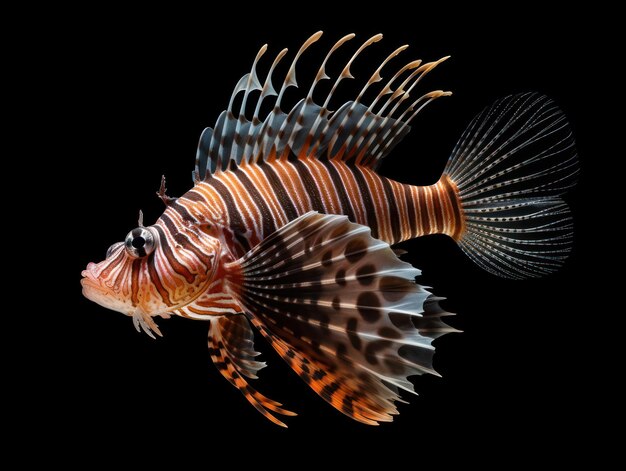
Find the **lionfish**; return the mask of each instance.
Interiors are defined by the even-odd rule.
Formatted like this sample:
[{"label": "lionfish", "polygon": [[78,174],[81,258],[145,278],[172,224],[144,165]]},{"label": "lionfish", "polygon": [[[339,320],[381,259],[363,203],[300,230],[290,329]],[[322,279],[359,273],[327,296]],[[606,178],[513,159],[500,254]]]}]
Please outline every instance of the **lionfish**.
[{"label": "lionfish", "polygon": [[153,318],[174,316],[209,321],[209,354],[220,373],[266,418],[284,427],[277,415],[297,415],[255,390],[249,383],[266,364],[256,359],[253,326],[316,394],[347,416],[368,425],[393,420],[401,389],[414,393],[410,375],[437,374],[433,368],[433,338],[456,330],[442,321],[449,313],[440,307],[439,299],[414,281],[421,271],[400,260],[391,245],[428,234],[447,234],[477,265],[498,276],[513,278],[536,277],[556,270],[566,258],[572,243],[572,219],[561,194],[574,184],[578,168],[573,136],[565,117],[552,100],[532,92],[504,97],[480,113],[470,124],[454,148],[440,179],[431,186],[414,186],[390,180],[376,173],[381,162],[408,133],[412,119],[434,100],[452,93],[438,90],[411,97],[419,82],[447,57],[434,62],[410,61],[383,80],[382,72],[407,46],[398,47],[375,69],[356,97],[332,111],[328,106],[341,81],[353,78],[349,68],[365,49],[382,38],[380,34],[368,39],[354,52],[322,100],[314,100],[315,90],[328,76],[325,69],[333,53],[356,35],[349,34],[335,43],[325,57],[305,96],[287,112],[280,107],[287,88],[296,86],[296,65],[301,55],[323,35],[321,31],[310,37],[297,51],[277,92],[271,77],[288,50],[279,51],[263,80],[255,70],[268,45],[261,47],[249,72],[236,84],[227,109],[201,134],[193,173],[194,187],[179,198],[167,197],[164,177],[158,194],[167,208],[153,226],[140,223],[122,241],[112,245],[101,263],[90,263],[82,273],[82,292],[89,300],[132,317],[135,328],[161,335]]}]

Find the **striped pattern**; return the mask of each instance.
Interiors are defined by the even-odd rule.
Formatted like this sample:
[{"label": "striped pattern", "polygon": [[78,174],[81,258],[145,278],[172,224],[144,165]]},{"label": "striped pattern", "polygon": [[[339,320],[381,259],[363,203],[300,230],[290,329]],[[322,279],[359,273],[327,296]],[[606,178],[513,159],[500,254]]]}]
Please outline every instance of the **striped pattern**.
[{"label": "striped pattern", "polygon": [[506,97],[485,110],[471,124],[455,148],[439,182],[421,188],[392,181],[375,173],[380,163],[407,133],[415,116],[433,100],[451,94],[438,89],[420,95],[413,91],[424,76],[447,58],[426,64],[414,59],[390,74],[383,68],[407,46],[391,51],[352,100],[336,106],[330,102],[341,81],[354,78],[349,70],[358,55],[383,37],[375,34],[360,45],[327,89],[323,99],[315,101],[314,90],[327,78],[326,65],[334,52],[355,37],[347,34],[329,49],[308,91],[289,111],[280,103],[287,88],[296,86],[296,65],[302,54],[321,38],[318,31],[299,48],[277,92],[272,83],[272,74],[287,51],[278,52],[263,79],[255,68],[269,47],[260,48],[249,72],[241,78],[213,128],[205,128],[200,138],[193,175],[195,186],[179,199],[167,197],[164,178],[158,193],[167,208],[154,226],[144,227],[142,217],[123,242],[111,246],[104,261],[86,266],[82,282],[84,296],[106,307],[130,315],[137,330],[161,335],[153,317],[177,315],[193,319],[212,319],[208,339],[211,358],[222,375],[266,418],[285,427],[276,415],[295,415],[251,387],[245,377],[254,379],[264,363],[257,361],[250,321],[300,377],[327,402],[354,419],[370,425],[394,419],[399,389],[414,392],[409,376],[434,372],[432,339],[454,330],[445,324],[438,300],[414,281],[419,271],[400,261],[388,245],[428,234],[449,234],[479,266],[495,274],[513,278],[542,275],[560,267],[571,247],[571,215],[560,194],[574,184],[578,169],[574,141],[566,119],[550,99],[532,93]]},{"label": "striped pattern", "polygon": [[152,233],[155,243],[155,250],[145,257],[137,258],[130,257],[123,243],[110,247],[108,258],[98,264],[90,263],[83,272],[83,293],[91,300],[106,307],[132,316],[138,329],[140,327],[150,335],[154,332],[159,333],[152,317],[176,315],[197,319],[205,319],[210,315],[222,315],[240,312],[238,305],[224,292],[223,279],[219,272],[224,269],[216,261],[220,246],[220,242],[209,225],[204,224],[205,216],[193,215],[173,200],[155,225],[145,228]]},{"label": "striped pattern", "polygon": [[[298,86],[296,68],[299,59],[322,35],[321,31],[314,34],[300,47],[287,71],[278,90],[272,85],[274,69],[287,53],[286,49],[278,53],[264,78],[258,74],[257,65],[269,48],[266,44],[261,48],[253,61],[251,70],[239,80],[232,93],[228,106],[219,116],[213,128],[206,128],[201,135],[196,156],[196,163],[193,173],[194,182],[206,181],[214,175],[237,166],[267,161],[273,157],[286,158],[291,154],[296,156],[330,160],[339,159],[354,165],[375,169],[386,156],[409,133],[411,121],[430,103],[440,97],[450,96],[450,92],[436,89],[419,95],[416,88],[423,78],[448,57],[424,64],[419,58],[389,71],[388,64],[409,46],[402,46],[391,52],[373,72],[354,99],[345,103],[331,104],[334,94],[344,81],[355,78],[349,70],[363,51],[383,39],[381,34],[374,35],[359,46],[335,78],[333,84],[319,100],[315,99],[315,91],[322,86],[321,81],[332,78],[325,72],[327,64],[336,51],[354,38],[354,34],[345,35],[331,47],[321,64],[306,95],[290,109],[284,109],[282,100],[287,89]],[[272,111],[260,115],[262,105]],[[249,112],[253,105],[255,110],[251,117]],[[383,81],[382,70],[388,78]]]},{"label": "striped pattern", "polygon": [[[346,215],[351,221],[371,228],[373,236],[391,244],[427,234],[447,234],[458,240],[463,229],[460,207],[453,184],[445,177],[433,186],[418,187],[399,183],[378,175],[369,168],[349,165],[340,160],[324,161],[307,158],[288,158],[252,165],[241,165],[237,170],[220,172],[207,181],[197,185],[165,212],[193,214],[200,218],[208,212],[223,215],[225,229],[232,228],[231,238],[237,241],[236,256],[240,256],[286,223],[310,211]],[[236,234],[246,234],[243,243]]]},{"label": "striped pattern", "polygon": [[212,361],[220,373],[235,387],[240,390],[246,399],[264,416],[275,424],[286,427],[284,423],[275,417],[272,412],[292,417],[296,414],[281,407],[281,403],[272,400],[254,389],[244,377],[256,379],[256,373],[265,366],[265,362],[258,362],[254,358],[260,354],[254,350],[253,342],[254,336],[247,318],[241,314],[237,316],[223,316],[211,321],[208,339],[209,351]]},{"label": "striped pattern", "polygon": [[[258,164],[243,163],[233,170],[220,171],[206,181],[200,182],[179,199],[166,199],[167,209],[151,229],[157,242],[155,251],[145,258],[133,259],[126,256],[123,245],[117,246],[110,257],[99,265],[91,277],[118,293],[120,302],[113,308],[134,315],[138,311],[203,319],[241,312],[241,308],[226,290],[223,279],[224,263],[239,258],[285,224],[310,211],[347,216],[350,221],[370,227],[374,237],[391,244],[427,234],[447,234],[458,240],[464,229],[462,213],[455,186],[445,175],[435,185],[420,187],[402,184],[378,175],[370,168],[352,165],[338,159],[324,161],[307,157],[297,158],[292,154],[281,159],[271,158]],[[112,308],[110,299],[100,303]],[[214,266],[217,256],[224,257]]]},{"label": "striped pattern", "polygon": [[[220,241],[221,249],[209,248],[205,252],[218,251],[221,265],[244,255],[279,228],[310,211],[348,216],[350,221],[371,227],[373,236],[391,244],[422,235],[435,233],[460,234],[462,227],[460,211],[454,188],[444,179],[435,185],[421,188],[401,184],[379,176],[374,172],[379,163],[408,132],[411,120],[431,101],[451,93],[440,90],[410,96],[421,79],[445,59],[424,63],[420,60],[411,60],[382,82],[381,70],[407,47],[403,46],[390,53],[366,82],[356,98],[343,104],[333,111],[329,108],[332,97],[341,81],[352,78],[350,67],[363,51],[381,39],[383,35],[376,35],[364,41],[352,55],[318,106],[313,92],[327,76],[324,68],[334,52],[355,37],[352,33],[338,40],[326,55],[306,96],[289,111],[282,110],[282,99],[287,88],[298,85],[295,77],[297,60],[323,35],[320,31],[311,36],[296,53],[278,91],[272,86],[272,73],[287,51],[279,52],[263,80],[255,68],[268,49],[267,44],[259,50],[248,73],[235,86],[228,107],[221,113],[213,127],[205,129],[200,138],[194,172],[194,188],[177,200],[166,197],[163,184],[159,194],[168,207],[158,223],[161,239],[172,261],[166,273],[181,274],[185,261],[177,260],[176,246],[187,247],[180,234],[198,228]],[[175,314],[196,319],[235,312],[239,309],[221,284],[222,277],[216,276],[215,286],[188,305],[174,309]],[[270,105],[273,100],[273,106],[266,116],[260,114],[261,104]],[[363,99],[366,92],[376,94],[368,105]],[[251,120],[246,114],[248,104],[255,109]]]},{"label": "striped pattern", "polygon": [[[282,98],[288,88],[296,86],[296,66],[299,59],[323,34],[317,31],[303,44],[293,58],[279,88],[274,89],[272,73],[288,51],[279,51],[263,79],[255,68],[268,49],[265,45],[258,51],[250,71],[236,84],[227,108],[218,118],[213,128],[206,128],[200,138],[194,172],[195,186],[179,199],[166,196],[164,180],[158,193],[168,208],[151,229],[156,250],[148,256],[139,259],[120,254],[115,263],[109,257],[88,273],[93,283],[92,299],[144,321],[140,326],[148,325],[150,316],[172,314],[198,319],[242,312],[222,282],[224,264],[241,257],[279,228],[310,211],[347,216],[350,221],[370,227],[373,236],[391,244],[422,235],[444,233],[459,239],[463,231],[462,215],[455,188],[444,176],[437,184],[425,187],[405,185],[377,175],[375,171],[380,162],[409,131],[411,121],[429,102],[451,93],[440,90],[416,93],[420,80],[447,58],[431,62],[412,60],[390,71],[391,64],[408,46],[402,46],[391,52],[373,72],[354,99],[335,107],[331,100],[340,83],[352,78],[350,68],[363,51],[382,39],[382,35],[374,35],[357,47],[321,100],[316,100],[314,90],[323,88],[321,82],[328,78],[325,65],[339,48],[348,47],[355,34],[349,34],[338,40],[327,53],[306,95],[289,112],[282,109]],[[113,282],[103,267],[113,264],[123,273]],[[260,114],[262,104],[272,110],[264,116]],[[246,110],[254,109],[253,117],[246,116]]]},{"label": "striped pattern", "polygon": [[[347,217],[310,212],[280,228],[234,264],[227,274],[233,288],[233,296],[237,298],[253,324],[301,379],[331,405],[350,417],[370,425],[391,420],[398,411],[393,403],[399,399],[398,390],[416,392],[407,377],[426,373],[435,374],[432,362],[434,350],[431,339],[453,330],[440,319],[444,313],[433,306],[430,293],[413,280],[421,273],[409,264],[398,259],[388,244],[373,238],[368,227],[348,222]],[[246,335],[239,335],[235,345],[246,345]],[[257,364],[247,362],[244,366],[257,368]],[[251,355],[247,352],[239,356],[248,360]],[[245,391],[240,382],[236,386]]]}]

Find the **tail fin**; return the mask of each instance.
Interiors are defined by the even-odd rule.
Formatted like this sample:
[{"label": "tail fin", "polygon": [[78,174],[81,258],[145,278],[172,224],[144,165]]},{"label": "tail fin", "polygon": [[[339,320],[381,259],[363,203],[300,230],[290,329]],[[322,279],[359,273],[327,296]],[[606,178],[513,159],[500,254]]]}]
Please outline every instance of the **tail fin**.
[{"label": "tail fin", "polygon": [[458,244],[470,258],[487,271],[502,277],[513,278],[536,277],[557,270],[568,256],[572,241],[572,220],[568,206],[559,196],[575,184],[578,165],[573,135],[565,117],[551,99],[534,93],[525,93],[500,99],[477,116],[471,123],[457,144],[444,171],[457,188],[465,218],[463,234]]}]

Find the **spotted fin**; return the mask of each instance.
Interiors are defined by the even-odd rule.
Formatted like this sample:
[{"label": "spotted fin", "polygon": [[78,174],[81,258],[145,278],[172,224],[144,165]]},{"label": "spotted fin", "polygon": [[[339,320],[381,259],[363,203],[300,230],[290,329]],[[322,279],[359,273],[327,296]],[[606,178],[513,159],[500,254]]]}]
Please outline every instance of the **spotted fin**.
[{"label": "spotted fin", "polygon": [[275,417],[270,411],[287,416],[292,416],[296,414],[282,408],[281,404],[268,398],[251,387],[243,376],[256,380],[256,373],[265,366],[265,362],[260,362],[253,359],[260,354],[254,350],[253,339],[253,333],[246,317],[242,315],[231,315],[220,317],[211,321],[208,340],[210,355],[212,360],[222,375],[234,386],[240,390],[248,401],[264,416],[278,425],[286,427],[284,423]]},{"label": "spotted fin", "polygon": [[[257,75],[257,65],[267,50],[267,44],[262,47],[254,60],[250,72],[242,77],[234,89],[227,109],[221,113],[213,128],[206,128],[200,139],[193,176],[196,182],[210,178],[212,174],[236,166],[259,162],[270,157],[287,158],[291,155],[343,160],[374,168],[410,130],[410,122],[426,105],[436,98],[451,94],[439,90],[410,96],[421,79],[446,58],[423,64],[421,60],[413,60],[389,74],[389,79],[384,82],[381,73],[387,64],[408,47],[402,46],[393,51],[375,70],[354,99],[338,107],[336,111],[331,110],[331,99],[342,81],[353,78],[350,69],[355,60],[367,48],[383,38],[380,34],[370,37],[358,47],[322,98],[316,102],[314,93],[322,81],[331,78],[326,73],[326,65],[337,49],[355,37],[353,33],[342,38],[333,45],[322,62],[306,95],[287,112],[282,109],[283,96],[288,88],[297,87],[296,66],[303,53],[323,36],[321,30],[309,38],[296,53],[278,91],[274,88],[272,77],[275,69],[287,53],[286,49],[281,50],[273,61],[263,82]],[[260,114],[263,103],[270,103],[271,111],[264,116]],[[374,97],[366,102],[364,98],[366,92]]]},{"label": "spotted fin", "polygon": [[229,287],[252,321],[282,357],[312,389],[337,409],[358,421],[369,424],[392,420],[397,411],[394,402],[400,400],[399,389],[414,392],[413,384],[406,377],[427,373],[436,374],[432,363],[434,348],[431,343],[437,336],[454,330],[441,320],[448,313],[439,308],[438,300],[413,280],[420,272],[407,263],[400,261],[387,244],[372,237],[368,227],[351,223],[346,216],[324,215],[312,212],[299,217],[272,234],[238,261],[228,266]]}]

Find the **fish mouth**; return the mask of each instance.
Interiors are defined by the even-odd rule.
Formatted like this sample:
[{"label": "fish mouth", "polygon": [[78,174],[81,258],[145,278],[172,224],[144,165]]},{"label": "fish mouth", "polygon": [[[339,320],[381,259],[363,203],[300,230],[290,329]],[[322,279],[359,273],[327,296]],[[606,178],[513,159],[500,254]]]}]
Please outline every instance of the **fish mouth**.
[{"label": "fish mouth", "polygon": [[98,278],[97,265],[91,261],[87,266],[86,269],[81,272],[82,279],[80,280],[82,288],[82,294],[88,299],[108,309],[110,309],[127,314],[126,310],[115,299],[114,292],[102,283]]},{"label": "fish mouth", "polygon": [[98,283],[92,279],[86,277],[79,281],[83,288],[83,296],[90,300],[103,306],[105,306],[101,300],[107,296],[107,293],[103,287]]},{"label": "fish mouth", "polygon": [[95,302],[98,302],[98,298],[102,296],[106,296],[106,294],[101,286],[96,282],[92,279],[84,276],[81,280],[82,290],[82,294],[88,299]]},{"label": "fish mouth", "polygon": [[103,291],[103,288],[97,280],[97,276],[95,272],[96,268],[96,263],[91,262],[87,265],[86,269],[81,272],[82,280],[81,278],[82,291],[84,296],[93,301],[96,301],[92,297],[95,291]]}]

